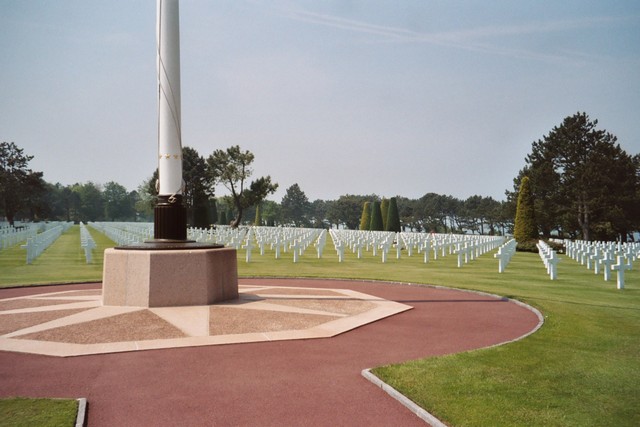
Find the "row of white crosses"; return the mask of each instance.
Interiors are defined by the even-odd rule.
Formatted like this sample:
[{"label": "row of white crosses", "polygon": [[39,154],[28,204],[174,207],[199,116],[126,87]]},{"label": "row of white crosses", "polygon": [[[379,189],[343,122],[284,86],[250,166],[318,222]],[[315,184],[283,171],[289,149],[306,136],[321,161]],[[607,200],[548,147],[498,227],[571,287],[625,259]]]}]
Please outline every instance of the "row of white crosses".
[{"label": "row of white crosses", "polygon": [[292,252],[293,262],[297,263],[309,246],[314,245],[318,258],[321,258],[326,240],[326,231],[317,229],[279,227],[266,227],[258,226],[234,228],[227,226],[219,226],[214,229],[200,229],[192,228],[187,231],[188,238],[200,242],[225,245],[234,248],[239,251],[245,249],[245,262],[251,262],[254,249],[258,249],[261,256],[265,255],[265,249],[267,248],[273,251],[276,259],[280,259],[283,253]]},{"label": "row of white crosses", "polygon": [[382,262],[386,262],[388,253],[393,244],[396,233],[392,232],[372,231],[346,230],[339,230],[331,229],[330,232],[338,258],[338,262],[344,262],[345,251],[348,247],[359,259],[363,256],[363,251],[371,251],[373,256],[377,256],[379,251],[382,257]]},{"label": "row of white crosses", "polygon": [[92,222],[88,225],[104,234],[118,245],[124,246],[141,244],[145,241],[153,238],[153,223],[121,222]]},{"label": "row of white crosses", "polygon": [[594,274],[598,274],[602,273],[605,281],[609,280],[611,271],[616,271],[617,281],[617,289],[624,289],[625,275],[625,270],[631,270],[633,261],[640,258],[640,243],[634,242],[630,243],[612,242],[593,242],[564,240],[567,255],[588,268],[594,270]]},{"label": "row of white crosses", "polygon": [[340,262],[344,260],[344,252],[347,247],[360,259],[364,251],[371,252],[373,256],[381,255],[381,262],[386,263],[390,249],[395,247],[396,259],[401,259],[403,249],[409,257],[415,252],[422,255],[425,263],[429,262],[431,252],[433,252],[433,259],[450,254],[458,254],[458,266],[468,262],[485,253],[496,248],[504,241],[503,237],[478,236],[428,233],[404,233],[352,230],[330,230],[336,251]]},{"label": "row of white crosses", "polygon": [[202,243],[219,244],[238,249],[241,247],[244,238],[247,231],[246,227],[233,228],[229,226],[223,225],[215,228],[204,229],[196,228],[189,228],[187,231],[187,238]]},{"label": "row of white crosses", "polygon": [[540,239],[536,245],[539,251],[540,258],[541,258],[546,268],[551,280],[557,280],[557,265],[560,260],[557,255],[557,254],[547,243]]},{"label": "row of white crosses", "polygon": [[253,244],[254,239],[260,250],[260,255],[264,255],[264,250],[266,246],[275,251],[275,259],[281,258],[281,252],[287,252],[291,250],[293,258],[293,262],[297,263],[309,246],[314,245],[316,249],[317,257],[321,259],[326,239],[326,231],[318,229],[283,227],[260,227],[251,227],[252,233],[251,238],[247,238],[247,247]]},{"label": "row of white crosses", "polygon": [[498,265],[498,272],[503,273],[516,251],[517,243],[515,239],[511,239],[500,246],[496,254],[494,254],[494,258],[497,258],[499,262]]},{"label": "row of white crosses", "polygon": [[465,264],[485,253],[494,249],[504,243],[505,237],[485,236],[470,236],[464,235],[461,241],[456,243],[456,251],[454,251],[458,256],[458,267],[462,267],[463,256]]},{"label": "row of white crosses", "polygon": [[0,250],[8,249],[21,243],[25,242],[28,238],[33,237],[44,227],[40,224],[29,224],[17,227],[3,226],[0,230]]},{"label": "row of white crosses", "polygon": [[97,246],[86,225],[82,222],[80,222],[80,237],[81,247],[84,251],[85,255],[86,263],[90,264],[92,260],[92,253],[93,249]]},{"label": "row of white crosses", "polygon": [[26,263],[31,264],[38,257],[66,231],[74,224],[70,222],[61,222],[57,223],[51,223],[47,225],[47,229],[41,233],[37,234],[33,237],[29,237],[24,245],[21,245],[21,248],[26,249]]}]

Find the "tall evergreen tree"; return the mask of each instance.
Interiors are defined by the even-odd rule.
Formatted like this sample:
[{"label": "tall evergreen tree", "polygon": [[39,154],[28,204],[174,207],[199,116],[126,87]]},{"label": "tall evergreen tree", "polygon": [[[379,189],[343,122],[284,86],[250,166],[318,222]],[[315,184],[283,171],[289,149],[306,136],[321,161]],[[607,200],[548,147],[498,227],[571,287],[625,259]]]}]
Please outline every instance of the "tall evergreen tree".
[{"label": "tall evergreen tree", "polygon": [[518,196],[514,229],[514,237],[517,242],[523,243],[532,240],[537,240],[539,236],[536,224],[535,217],[534,202],[529,185],[529,178],[525,176],[522,179]]},{"label": "tall evergreen tree", "polygon": [[399,212],[397,204],[397,200],[396,197],[392,197],[389,201],[388,210],[388,214],[386,223],[387,223],[386,231],[400,232],[401,228]]},{"label": "tall evergreen tree", "polygon": [[389,208],[389,200],[385,198],[384,197],[381,201],[381,211],[383,223],[383,230],[387,231],[387,220]]},{"label": "tall evergreen tree", "polygon": [[369,202],[364,202],[360,222],[359,229],[362,230],[368,230],[370,229],[371,217],[371,203]]},{"label": "tall evergreen tree", "polygon": [[287,189],[285,194],[281,202],[281,212],[283,220],[287,223],[293,224],[295,226],[308,226],[310,222],[309,220],[309,216],[311,205],[305,193],[301,189],[297,183],[295,183]]},{"label": "tall evergreen tree", "polygon": [[370,231],[384,231],[380,203],[381,202],[375,201],[371,205],[371,214]]}]

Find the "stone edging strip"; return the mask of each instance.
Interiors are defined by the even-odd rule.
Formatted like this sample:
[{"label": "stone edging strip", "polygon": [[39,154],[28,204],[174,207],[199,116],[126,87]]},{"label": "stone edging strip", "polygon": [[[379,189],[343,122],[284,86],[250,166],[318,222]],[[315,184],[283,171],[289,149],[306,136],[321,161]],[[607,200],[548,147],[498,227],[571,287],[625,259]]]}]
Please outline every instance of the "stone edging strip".
[{"label": "stone edging strip", "polygon": [[370,369],[366,369],[361,372],[362,376],[380,388],[407,408],[418,417],[433,427],[447,427],[444,423],[422,408],[405,396],[370,372]]},{"label": "stone edging strip", "polygon": [[75,427],[84,427],[85,425],[86,412],[87,404],[87,399],[85,398],[79,398],[77,399],[78,403],[78,410],[76,420]]}]

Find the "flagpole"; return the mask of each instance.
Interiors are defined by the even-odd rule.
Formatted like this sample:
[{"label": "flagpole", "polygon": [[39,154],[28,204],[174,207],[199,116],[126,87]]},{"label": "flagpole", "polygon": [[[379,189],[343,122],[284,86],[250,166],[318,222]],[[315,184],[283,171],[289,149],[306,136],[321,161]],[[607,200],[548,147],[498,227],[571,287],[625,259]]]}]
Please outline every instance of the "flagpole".
[{"label": "flagpole", "polygon": [[186,209],[183,204],[182,152],[181,129],[180,63],[179,14],[179,0],[157,0],[157,69],[158,91],[158,178],[157,184],[158,198],[154,213],[154,241],[186,241]]}]

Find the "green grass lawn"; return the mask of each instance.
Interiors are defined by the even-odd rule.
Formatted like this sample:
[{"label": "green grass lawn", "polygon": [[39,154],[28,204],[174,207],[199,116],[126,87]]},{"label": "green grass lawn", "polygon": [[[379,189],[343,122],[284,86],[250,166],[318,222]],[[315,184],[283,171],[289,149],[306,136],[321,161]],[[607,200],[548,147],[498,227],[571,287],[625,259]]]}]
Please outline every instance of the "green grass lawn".
[{"label": "green grass lawn", "polygon": [[[386,264],[369,253],[359,260],[347,250],[345,262],[339,263],[329,239],[322,259],[318,260],[311,246],[297,264],[292,263],[292,253],[285,253],[280,260],[274,260],[274,252],[269,250],[262,257],[255,248],[251,263],[246,264],[244,250],[238,251],[238,267],[240,276],[317,277],[368,279],[438,285],[483,291],[515,298],[538,308],[545,316],[545,324],[537,333],[521,341],[503,346],[377,368],[374,373],[448,424],[458,426],[639,426],[640,422],[640,284],[639,262],[626,275],[626,290],[616,290],[615,277],[609,283],[564,255],[558,267],[558,281],[550,280],[537,254],[517,253],[503,274],[497,273],[498,265],[491,252],[460,268],[456,268],[456,257],[451,255],[424,264],[421,254],[395,260],[395,251],[390,253]],[[1,284],[84,281],[102,279],[97,250],[93,266],[83,265],[82,254],[70,244],[63,250],[61,241],[53,246],[32,265],[8,266],[4,252],[0,252],[0,280]],[[71,239],[79,249],[79,235],[73,227],[64,237],[76,235]],[[98,242],[100,235],[91,230],[101,249],[108,245]],[[5,281],[5,271],[10,272],[12,278]]]},{"label": "green grass lawn", "polygon": [[94,229],[89,230],[97,246],[93,251],[92,262],[87,265],[84,251],[80,245],[80,226],[75,225],[65,232],[30,265],[26,265],[26,250],[17,245],[9,249],[0,250],[0,288],[19,284],[26,285],[49,283],[66,283],[96,281],[100,281],[102,277],[103,252],[105,248],[115,246],[114,242]]},{"label": "green grass lawn", "polygon": [[19,398],[10,398],[6,399],[0,399],[0,427],[57,427],[66,426],[70,427],[75,426],[78,408],[78,401],[74,399],[41,399]]}]

